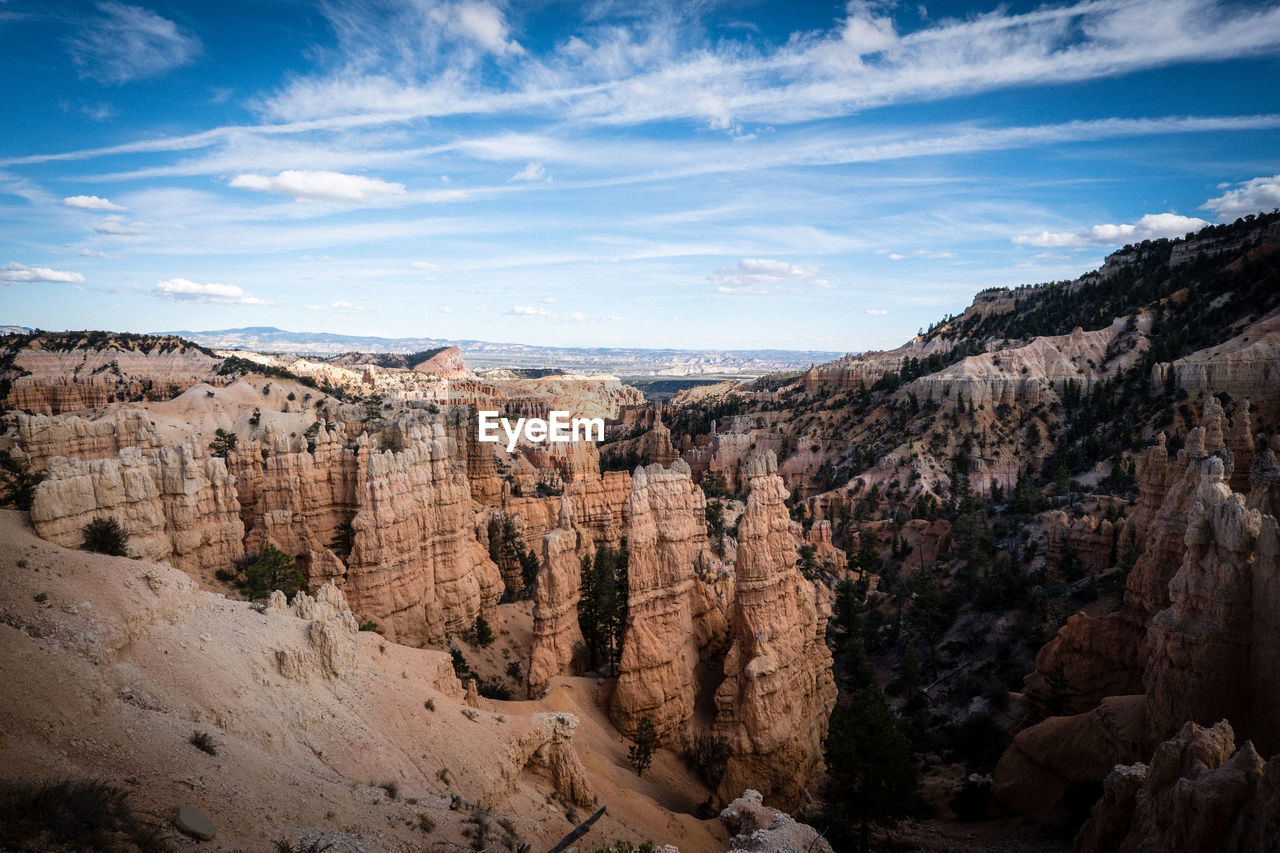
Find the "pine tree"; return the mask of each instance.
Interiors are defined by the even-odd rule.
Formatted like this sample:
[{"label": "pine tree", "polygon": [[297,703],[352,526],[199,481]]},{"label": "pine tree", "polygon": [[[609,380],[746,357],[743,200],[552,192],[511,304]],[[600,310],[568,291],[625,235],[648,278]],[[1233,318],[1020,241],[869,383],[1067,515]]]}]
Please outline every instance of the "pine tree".
[{"label": "pine tree", "polygon": [[646,714],[640,718],[633,741],[633,745],[629,748],[628,757],[638,776],[643,776],[643,772],[650,766],[653,755],[659,744],[657,734],[652,719]]},{"label": "pine tree", "polygon": [[238,438],[234,433],[219,427],[215,432],[215,436],[209,447],[210,455],[225,459],[231,451],[235,449],[237,445]]},{"label": "pine tree", "polygon": [[293,558],[272,544],[267,543],[256,561],[245,568],[245,579],[242,589],[252,599],[267,597],[273,590],[279,590],[290,597],[305,585],[305,577],[297,567]]},{"label": "pine tree", "polygon": [[833,807],[828,815],[835,836],[845,842],[844,849],[851,849],[854,822],[858,824],[861,851],[869,850],[869,827],[871,823],[889,824],[908,813],[919,785],[909,740],[902,734],[882,692],[872,686],[855,691],[846,705],[837,705],[831,717],[825,755],[829,773],[827,800]]}]

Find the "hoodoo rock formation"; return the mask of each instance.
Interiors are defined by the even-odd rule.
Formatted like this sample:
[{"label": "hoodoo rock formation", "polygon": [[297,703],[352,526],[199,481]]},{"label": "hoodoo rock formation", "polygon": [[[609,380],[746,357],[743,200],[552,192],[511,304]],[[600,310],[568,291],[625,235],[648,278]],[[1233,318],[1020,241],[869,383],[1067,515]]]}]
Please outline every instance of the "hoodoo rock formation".
[{"label": "hoodoo rock formation", "polygon": [[696,671],[700,658],[722,646],[725,635],[725,615],[714,591],[700,577],[695,567],[713,562],[706,538],[704,493],[692,482],[688,465],[677,459],[669,469],[657,464],[635,469],[625,515],[628,547],[628,612],[618,679],[610,709],[615,725],[626,734],[634,732],[641,717],[649,717],[663,742],[678,742],[693,714],[697,690]]},{"label": "hoodoo rock formation", "polygon": [[575,527],[574,501],[566,497],[562,499],[558,527],[545,535],[542,542],[542,560],[535,588],[533,616],[534,620],[528,679],[528,695],[533,698],[542,692],[550,678],[563,673],[571,660],[575,646],[584,642],[578,620],[577,606],[580,598],[581,559],[594,553],[594,545],[590,536],[583,530]]},{"label": "hoodoo rock formation", "polygon": [[1127,853],[1179,851],[1231,850],[1243,853],[1268,853],[1275,850],[1280,831],[1280,763],[1264,761],[1249,741],[1237,750],[1232,728],[1224,719],[1209,729],[1188,721],[1176,736],[1159,745],[1150,764],[1117,765],[1105,779],[1103,795],[1075,840],[1075,853]]},{"label": "hoodoo rock formation", "polygon": [[716,730],[728,738],[730,758],[718,793],[727,802],[748,786],[759,790],[767,800],[789,810],[799,803],[804,789],[820,760],[828,723],[836,698],[831,656],[824,639],[829,606],[826,599],[797,569],[790,517],[784,503],[787,493],[771,450],[751,460],[744,472],[750,487],[746,509],[739,523],[735,597],[732,622],[732,644],[724,659],[724,679],[716,693]]},{"label": "hoodoo rock formation", "polygon": [[[1021,732],[995,771],[995,793],[1009,806],[1021,812],[1051,804],[1070,781],[1098,780],[1098,767],[1131,760],[1191,722],[1207,726],[1225,718],[1269,755],[1280,747],[1280,680],[1273,674],[1279,657],[1280,591],[1276,518],[1248,502],[1264,502],[1266,453],[1258,455],[1250,500],[1229,488],[1235,454],[1222,443],[1231,432],[1216,399],[1208,397],[1202,420],[1166,472],[1159,471],[1165,450],[1163,442],[1147,450],[1138,471],[1143,490],[1164,483],[1164,500],[1150,521],[1136,510],[1133,522],[1145,531],[1146,546],[1129,577],[1123,609],[1101,620],[1075,615],[1037,658],[1037,672],[1027,679],[1028,695],[1046,695],[1051,675],[1067,687],[1067,703],[1076,716],[1053,718]],[[1095,739],[1089,771],[1082,771],[1079,745],[1087,732],[1100,724],[1112,735]],[[1155,502],[1145,493],[1138,509],[1148,511]]]}]

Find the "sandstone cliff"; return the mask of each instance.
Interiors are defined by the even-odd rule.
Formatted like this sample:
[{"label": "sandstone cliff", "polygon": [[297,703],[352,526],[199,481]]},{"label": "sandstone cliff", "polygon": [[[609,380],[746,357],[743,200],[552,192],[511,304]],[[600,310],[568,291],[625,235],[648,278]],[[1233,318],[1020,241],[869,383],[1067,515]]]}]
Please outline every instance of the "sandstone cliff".
[{"label": "sandstone cliff", "polygon": [[20,443],[33,465],[38,468],[45,468],[52,457],[59,456],[84,460],[114,458],[121,449],[128,447],[152,447],[155,438],[147,413],[139,409],[119,409],[109,417],[96,420],[84,419],[75,416],[57,417],[19,413],[16,418]]},{"label": "sandstone cliff", "polygon": [[821,758],[828,720],[836,698],[831,656],[824,639],[829,608],[825,593],[821,594],[798,572],[790,518],[784,502],[786,492],[771,451],[755,458],[745,471],[750,487],[746,509],[739,523],[735,597],[731,630],[732,644],[724,660],[724,679],[716,692],[716,731],[729,738],[730,759],[718,793],[726,801],[750,785],[781,808],[794,809]]},{"label": "sandstone cliff", "polygon": [[1105,696],[1141,693],[1146,660],[1147,628],[1153,615],[1169,606],[1169,582],[1183,560],[1188,516],[1196,502],[1218,501],[1230,491],[1223,482],[1222,442],[1231,429],[1224,427],[1225,416],[1216,399],[1207,397],[1201,426],[1193,429],[1175,459],[1170,462],[1163,437],[1136,457],[1135,466],[1139,482],[1139,500],[1125,527],[1123,542],[1142,545],[1126,584],[1123,607],[1118,612],[1098,619],[1081,613],[1071,617],[1055,639],[1037,654],[1036,670],[1026,681],[1026,692],[1035,702],[1046,703],[1049,696],[1048,678],[1060,668],[1067,684],[1067,709],[1076,712],[1088,710]]},{"label": "sandstone cliff", "polygon": [[233,481],[221,459],[206,456],[200,447],[180,445],[144,452],[135,446],[120,450],[116,458],[82,461],[55,457],[49,461],[48,476],[37,489],[31,512],[32,521],[39,536],[69,548],[79,548],[83,541],[82,528],[98,516],[115,518],[129,533],[128,549],[131,555],[153,560],[168,560],[176,566],[210,581],[215,570],[226,568],[243,553],[243,529]]},{"label": "sandstone cliff", "polygon": [[1193,853],[1210,850],[1229,850],[1244,853],[1268,853],[1275,850],[1280,831],[1280,761],[1265,762],[1249,741],[1237,750],[1232,728],[1224,719],[1208,729],[1188,721],[1177,735],[1159,746],[1149,764],[1117,765],[1105,779],[1103,795],[1075,840],[1075,853]]},{"label": "sandstone cliff", "polygon": [[965,358],[935,373],[917,379],[903,387],[901,394],[914,393],[919,399],[937,401],[962,399],[992,406],[1002,404],[1035,406],[1047,392],[1060,393],[1066,381],[1076,382],[1083,390],[1127,368],[1145,349],[1145,338],[1141,336],[1118,356],[1108,361],[1108,347],[1127,332],[1126,321],[1118,320],[1110,326],[1092,331],[1077,328],[1071,334],[1039,337],[1022,346],[991,351]]},{"label": "sandstone cliff", "polygon": [[149,399],[167,399],[200,382],[216,385],[227,383],[227,378],[217,375],[222,360],[180,338],[143,336],[94,332],[44,333],[30,338],[6,338],[6,346],[19,347],[11,362],[16,371],[5,404],[34,414],[53,415],[106,405],[110,402]]},{"label": "sandstone cliff", "polygon": [[[1007,806],[1022,811],[1050,805],[1067,782],[1099,778],[1099,766],[1133,760],[1137,736],[1094,738],[1087,750],[1080,747],[1091,720],[1115,720],[1116,700],[1102,698],[1122,694],[1132,730],[1137,701],[1141,703],[1141,734],[1149,744],[1174,735],[1188,720],[1207,726],[1225,717],[1268,753],[1280,747],[1280,726],[1274,710],[1280,703],[1280,680],[1274,674],[1280,644],[1277,640],[1279,601],[1277,521],[1228,487],[1234,453],[1221,446],[1228,434],[1221,409],[1212,397],[1207,400],[1201,426],[1192,431],[1176,460],[1162,475],[1163,442],[1148,450],[1139,472],[1144,489],[1163,482],[1166,491],[1159,509],[1150,517],[1153,501],[1145,494],[1133,521],[1149,542],[1129,577],[1123,610],[1102,619],[1075,615],[1037,658],[1037,673],[1027,678],[1028,695],[1048,696],[1050,676],[1066,683],[1069,709],[1088,713],[1046,721],[1021,732],[995,771],[995,792]],[[1251,493],[1260,503],[1270,495],[1262,483],[1267,462],[1265,450],[1253,467],[1257,480]]]},{"label": "sandstone cliff", "polygon": [[470,627],[481,610],[495,604],[501,596],[501,580],[496,567],[475,537],[465,463],[457,454],[456,445],[438,424],[433,430],[414,428],[409,445],[402,451],[373,451],[363,436],[360,441],[356,488],[357,511],[351,523],[355,535],[343,589],[354,610],[377,620],[389,638],[413,643],[442,644],[446,633],[459,633]]},{"label": "sandstone cliff", "polygon": [[656,464],[635,469],[626,510],[626,533],[628,541],[628,612],[618,678],[610,709],[615,725],[626,734],[634,732],[640,718],[648,715],[663,742],[679,743],[692,716],[698,687],[695,675],[700,656],[711,654],[724,641],[725,615],[714,593],[694,570],[700,564],[709,565],[713,560],[707,544],[705,524],[705,499],[700,488],[693,484],[687,464],[678,460],[668,469]]},{"label": "sandstone cliff", "polygon": [[580,598],[581,559],[594,553],[594,545],[589,534],[575,526],[574,503],[570,498],[563,498],[557,528],[544,535],[542,543],[542,559],[534,594],[534,623],[528,675],[528,696],[534,697],[540,694],[551,678],[564,672],[571,660],[575,646],[584,642],[578,620],[577,606]]}]

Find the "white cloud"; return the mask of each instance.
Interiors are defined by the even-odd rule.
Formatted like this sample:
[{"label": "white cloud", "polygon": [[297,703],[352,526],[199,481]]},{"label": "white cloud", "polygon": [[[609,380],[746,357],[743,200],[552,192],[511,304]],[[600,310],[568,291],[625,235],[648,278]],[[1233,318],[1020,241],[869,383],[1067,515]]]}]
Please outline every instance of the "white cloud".
[{"label": "white cloud", "polygon": [[402,194],[406,191],[404,185],[361,176],[329,171],[285,170],[273,177],[254,174],[240,174],[230,182],[230,186],[291,196],[300,201],[364,202]]},{"label": "white cloud", "polygon": [[827,288],[832,287],[829,281],[815,278],[820,270],[815,266],[797,265],[782,261],[759,258],[747,258],[732,266],[715,270],[708,278],[719,293],[732,294],[765,295],[776,292],[782,286],[810,285]]},{"label": "white cloud", "polygon": [[1097,225],[1080,232],[1043,232],[1033,235],[1019,235],[1013,239],[1014,244],[1043,248],[1060,248],[1093,245],[1111,246],[1164,238],[1179,238],[1190,232],[1196,231],[1211,223],[1201,219],[1169,213],[1143,215],[1135,224],[1107,224]]},{"label": "white cloud", "polygon": [[137,222],[129,222],[122,216],[114,214],[105,217],[94,227],[94,231],[100,234],[112,236],[138,236],[144,233]]},{"label": "white cloud", "polygon": [[343,300],[339,300],[326,305],[304,305],[306,309],[314,311],[328,311],[359,312],[365,310],[362,306]]},{"label": "white cloud", "polygon": [[1086,241],[1083,236],[1070,232],[1050,232],[1046,230],[1034,235],[1020,235],[1013,238],[1013,242],[1018,245],[1047,248],[1056,248],[1073,247],[1085,245]]},{"label": "white cloud", "polygon": [[107,84],[120,84],[138,79],[155,76],[192,62],[202,51],[201,40],[177,26],[174,22],[146,9],[117,2],[102,2],[97,5],[102,16],[85,21],[77,37],[70,41],[68,46],[72,60],[80,70],[80,75]]},{"label": "white cloud", "polygon": [[440,313],[449,314],[454,313],[454,309],[449,306],[441,306],[436,310]]},{"label": "white cloud", "polygon": [[112,202],[107,199],[92,195],[76,195],[62,199],[64,205],[71,207],[93,210],[123,211],[127,209]]},{"label": "white cloud", "polygon": [[1221,221],[1230,221],[1246,215],[1267,212],[1280,207],[1280,174],[1267,177],[1261,177],[1252,179],[1218,197],[1209,200],[1200,208],[1212,211]]},{"label": "white cloud", "polygon": [[545,168],[541,162],[532,161],[522,170],[510,178],[508,182],[539,181],[543,180],[546,176]]},{"label": "white cloud", "polygon": [[553,304],[557,301],[556,297],[552,296],[542,297],[542,302],[548,304]]},{"label": "white cloud", "polygon": [[11,262],[0,268],[0,286],[24,283],[42,282],[55,283],[80,283],[86,280],[83,274],[76,272],[63,271],[42,267],[28,267],[19,263]]},{"label": "white cloud", "polygon": [[415,269],[430,272],[437,272],[444,271],[447,269],[440,265],[426,261],[415,261],[410,264]]},{"label": "white cloud", "polygon": [[866,309],[865,312],[867,315],[878,316],[887,316],[889,312],[884,309]]},{"label": "white cloud", "polygon": [[558,315],[545,308],[530,306],[522,306],[516,305],[507,313],[512,315],[537,317],[554,319],[558,319]]},{"label": "white cloud", "polygon": [[154,288],[154,294],[174,300],[218,304],[266,305],[264,300],[249,295],[238,286],[215,283],[201,284],[180,277],[170,280],[158,282]]},{"label": "white cloud", "polygon": [[495,54],[522,54],[525,50],[516,42],[508,39],[509,27],[501,11],[487,2],[462,2],[451,8],[447,26],[453,32],[477,43]]}]

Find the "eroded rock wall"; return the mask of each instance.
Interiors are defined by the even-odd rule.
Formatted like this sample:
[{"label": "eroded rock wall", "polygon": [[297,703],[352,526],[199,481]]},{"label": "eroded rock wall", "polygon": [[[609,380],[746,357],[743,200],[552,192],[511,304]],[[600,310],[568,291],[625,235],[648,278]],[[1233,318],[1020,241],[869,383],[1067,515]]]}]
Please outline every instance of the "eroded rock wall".
[{"label": "eroded rock wall", "polygon": [[469,629],[482,609],[497,603],[503,586],[497,568],[475,536],[465,460],[458,455],[456,445],[438,424],[434,429],[414,428],[408,446],[402,451],[374,451],[362,435],[358,452],[356,493],[358,509],[352,521],[354,541],[343,589],[353,610],[377,620],[389,639],[413,645],[443,643],[445,634]]},{"label": "eroded rock wall", "polygon": [[750,488],[746,508],[739,523],[735,596],[731,628],[732,644],[724,659],[724,679],[716,693],[716,731],[729,739],[730,758],[718,793],[726,802],[748,786],[759,790],[767,800],[786,810],[798,805],[805,786],[820,763],[828,722],[836,697],[831,655],[824,641],[829,604],[798,571],[790,517],[784,502],[787,494],[772,451],[755,458],[745,470]]},{"label": "eroded rock wall", "polygon": [[233,480],[221,459],[205,455],[200,448],[184,444],[144,452],[135,446],[121,449],[115,458],[80,461],[56,457],[49,460],[48,477],[38,486],[30,515],[38,536],[67,547],[78,548],[83,542],[83,527],[97,517],[112,517],[122,524],[129,536],[129,555],[155,560],[167,560],[179,568],[210,581],[215,570],[228,568],[243,552],[243,529]]},{"label": "eroded rock wall", "polygon": [[580,598],[581,560],[594,554],[594,545],[589,534],[575,525],[574,502],[568,498],[562,498],[558,527],[544,535],[542,542],[542,560],[534,593],[533,632],[528,675],[528,696],[538,696],[551,678],[565,672],[572,658],[575,647],[583,642],[577,611]]},{"label": "eroded rock wall", "polygon": [[697,692],[696,668],[702,655],[711,653],[724,636],[725,624],[720,602],[695,570],[714,561],[707,546],[704,493],[691,481],[689,466],[679,459],[668,469],[656,464],[635,469],[625,514],[628,545],[628,612],[618,678],[610,709],[615,724],[623,733],[632,734],[642,717],[650,717],[662,741],[678,744],[692,716]]}]

